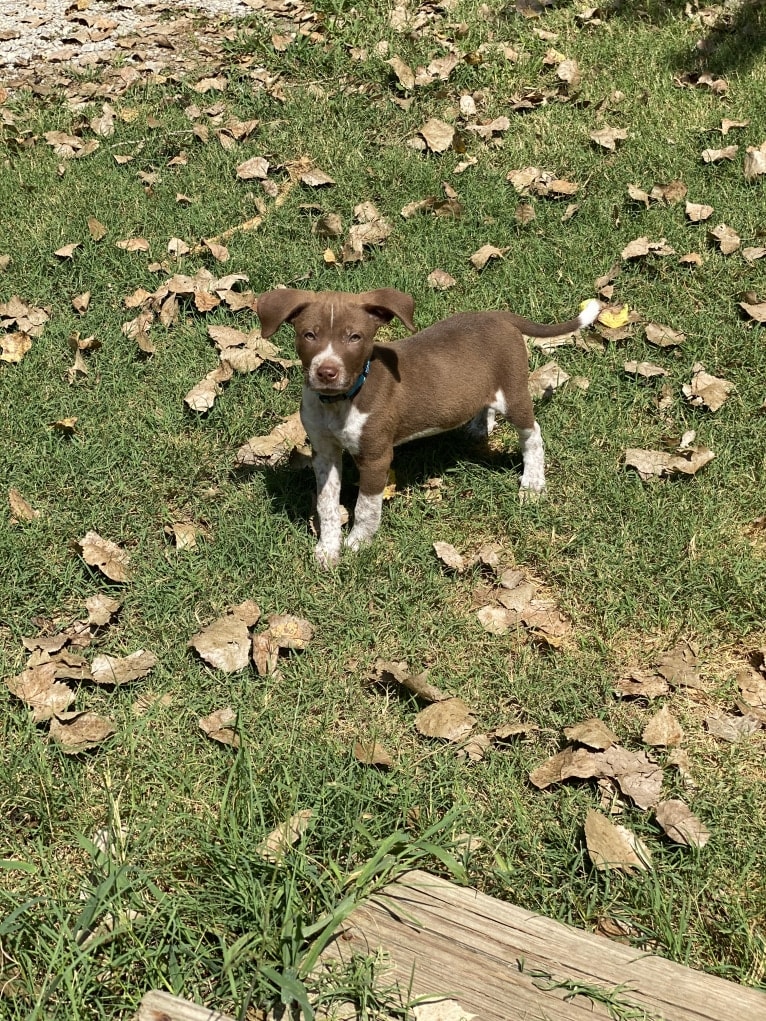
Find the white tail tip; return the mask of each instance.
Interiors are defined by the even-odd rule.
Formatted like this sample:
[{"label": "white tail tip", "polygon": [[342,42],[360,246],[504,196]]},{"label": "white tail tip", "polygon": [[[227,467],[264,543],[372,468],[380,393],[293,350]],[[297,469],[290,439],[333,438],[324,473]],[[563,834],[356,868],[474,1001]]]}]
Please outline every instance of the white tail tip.
[{"label": "white tail tip", "polygon": [[579,327],[582,328],[592,324],[597,318],[601,311],[601,304],[595,299],[591,299],[584,306],[578,317]]}]

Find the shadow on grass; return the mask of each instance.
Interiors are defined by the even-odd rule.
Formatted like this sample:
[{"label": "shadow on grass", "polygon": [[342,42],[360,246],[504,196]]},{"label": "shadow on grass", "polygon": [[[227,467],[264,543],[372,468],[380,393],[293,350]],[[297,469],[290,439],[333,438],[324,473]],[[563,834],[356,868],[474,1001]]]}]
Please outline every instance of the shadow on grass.
[{"label": "shadow on grass", "polygon": [[[689,70],[689,59],[695,57],[701,68],[709,72],[721,74],[728,72],[746,70],[756,62],[766,48],[766,5],[763,0],[742,0],[740,5],[722,13],[712,26],[700,25],[700,36],[693,54],[686,49],[676,53],[674,65],[677,70]],[[615,16],[624,20],[641,20],[658,25],[663,25],[683,15],[689,0],[646,0],[642,3],[636,3],[631,0],[618,0],[613,7]]]},{"label": "shadow on grass", "polygon": [[[460,428],[440,436],[413,441],[396,449],[392,467],[396,477],[396,487],[400,492],[410,488],[418,489],[426,487],[431,479],[437,478],[464,462],[476,464],[491,473],[510,475],[516,483],[524,466],[519,449],[509,451],[492,449],[488,444],[471,440]],[[286,516],[293,523],[307,525],[315,507],[315,485],[313,472],[310,467],[295,470],[283,465],[275,467],[245,467],[234,469],[231,476],[236,483],[244,485],[256,475],[261,478],[275,513]],[[341,501],[346,508],[353,509],[358,491],[358,472],[350,455],[344,453]]]}]

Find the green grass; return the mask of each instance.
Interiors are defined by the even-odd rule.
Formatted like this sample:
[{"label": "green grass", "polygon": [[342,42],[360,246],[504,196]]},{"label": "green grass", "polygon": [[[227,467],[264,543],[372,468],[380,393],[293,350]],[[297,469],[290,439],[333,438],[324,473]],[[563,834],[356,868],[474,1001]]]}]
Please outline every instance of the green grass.
[{"label": "green grass", "polygon": [[[279,54],[270,46],[272,27],[253,20],[225,48],[226,92],[199,96],[186,81],[137,86],[112,104],[133,113],[91,157],[62,163],[41,137],[46,130],[74,131],[93,114],[21,93],[7,101],[17,125],[0,128],[1,253],[13,258],[0,280],[0,302],[14,295],[51,309],[51,319],[20,365],[0,364],[0,477],[43,513],[22,527],[0,513],[0,671],[10,677],[25,663],[21,637],[61,628],[83,614],[87,596],[111,587],[82,564],[71,545],[90,528],[126,546],[135,566],[118,622],[97,639],[96,651],[120,654],[151,648],[161,662],[147,681],[113,691],[83,687],[75,704],[113,715],[119,732],[106,747],[78,757],[64,757],[11,694],[2,695],[0,802],[0,1013],[10,1018],[128,1018],[146,988],[167,988],[246,1018],[275,1002],[318,993],[305,971],[307,948],[339,912],[397,868],[415,863],[462,877],[447,855],[457,833],[478,834],[484,845],[464,860],[466,881],[492,894],[587,929],[606,916],[629,922],[638,944],[707,972],[762,985],[766,920],[763,731],[732,747],[708,737],[701,719],[735,703],[735,672],[764,641],[766,559],[745,530],[764,510],[763,412],[766,343],[737,313],[742,291],[766,292],[765,265],[718,253],[677,206],[636,206],[625,189],[684,179],[692,201],[705,202],[750,245],[762,243],[765,184],[742,178],[743,149],[761,143],[765,87],[762,13],[752,6],[750,37],[740,16],[706,67],[730,81],[727,98],[673,84],[681,73],[705,67],[693,48],[705,30],[684,16],[684,4],[621,4],[598,26],[580,25],[576,5],[561,3],[537,22],[520,18],[507,3],[485,19],[470,0],[435,22],[469,54],[492,35],[528,55],[516,64],[494,57],[460,64],[448,82],[417,89],[406,111],[390,101],[403,95],[375,46],[381,39],[414,68],[445,52],[432,36],[395,33],[377,2],[360,19],[342,0],[321,3],[323,42],[301,41]],[[326,575],[316,569],[307,525],[314,486],[310,470],[234,471],[234,452],[299,406],[299,373],[278,393],[272,368],[231,380],[207,416],[188,412],[182,397],[217,362],[207,325],[255,326],[254,315],[187,311],[170,331],[155,326],[156,354],[145,360],[122,331],[125,296],[166,279],[146,268],[176,235],[192,245],[256,215],[257,183],[235,180],[236,165],[262,154],[277,168],[306,155],[338,182],[330,189],[293,188],[279,207],[269,200],[261,229],[233,234],[225,267],[205,255],[182,258],[178,271],[245,272],[256,293],[282,283],[353,291],[393,285],[413,293],[421,326],[457,310],[504,307],[544,321],[569,318],[630,240],[642,234],[703,255],[704,266],[690,271],[671,258],[622,265],[615,299],[689,337],[676,355],[649,347],[641,332],[596,354],[564,347],[555,356],[567,373],[589,377],[588,392],[566,387],[537,409],[547,448],[549,499],[534,506],[518,505],[516,439],[503,425],[490,456],[478,454],[460,435],[419,442],[396,453],[397,488],[374,544]],[[651,815],[628,807],[623,819],[651,848],[655,868],[639,878],[597,873],[589,865],[581,823],[600,795],[587,783],[537,791],[528,772],[561,746],[561,728],[596,714],[634,749],[653,708],[617,703],[611,688],[623,671],[651,663],[681,638],[697,643],[711,693],[697,697],[678,691],[668,701],[685,728],[697,788],[690,791],[667,769],[667,794],[686,798],[714,834],[699,853],[668,844]],[[432,553],[439,538],[469,551],[490,540],[543,581],[575,623],[572,641],[559,652],[481,631],[470,606],[479,575],[447,576]],[[486,729],[518,715],[541,726],[540,735],[471,766],[415,735],[415,701],[384,694],[367,680],[375,658],[402,659],[475,707]],[[317,633],[305,652],[283,659],[278,676],[224,675],[205,667],[186,645],[200,627],[244,599],[310,619]],[[464,133],[467,152],[424,156],[404,144],[428,117],[453,118],[460,94],[482,92],[481,121],[505,114],[512,94],[557,82],[543,58],[550,45],[581,64],[579,102],[550,102],[512,120],[499,148]],[[321,210],[339,212],[347,229],[357,202],[373,200],[395,228],[387,243],[347,269],[327,266],[310,225]],[[691,428],[717,456],[695,479],[646,484],[621,465],[626,446],[654,446]],[[536,165],[582,184],[577,215],[562,225],[563,203],[533,198],[537,219],[521,228],[508,171]],[[256,132],[232,151],[195,139],[184,109],[220,101],[231,116],[260,119]],[[260,860],[253,849],[274,826],[303,807],[315,811],[312,827],[280,868]],[[689,407],[679,392],[696,360],[737,387],[715,415]],[[621,372],[627,358],[656,360],[667,368],[674,399],[665,420],[656,411],[657,385],[638,385]],[[237,709],[243,745],[236,754],[203,738],[196,720],[225,704]],[[440,193],[444,180],[456,188],[466,211],[458,220],[399,216],[406,202]],[[372,992],[369,961],[335,986],[353,993],[368,1018],[396,1011]],[[357,736],[376,737],[397,754],[390,774],[364,770],[350,752]],[[751,121],[726,139],[741,145],[735,162],[706,166],[699,154],[719,142],[723,117]],[[71,332],[100,337],[85,379],[69,384]],[[204,524],[208,533],[195,550],[175,553],[163,529],[181,518]],[[614,155],[597,149],[587,135],[603,121],[631,133]],[[284,102],[256,89],[249,72],[260,65],[282,75]],[[478,275],[468,257],[485,242],[510,249]],[[121,252],[113,242],[138,234],[150,240],[151,256]],[[143,688],[172,699],[137,716],[131,706]],[[454,274],[456,288],[434,293],[425,278],[436,266]],[[71,298],[88,289],[93,301],[83,318],[72,311]],[[50,423],[76,415],[78,432],[67,440]],[[95,215],[109,230],[99,243],[87,233],[86,218]],[[105,826],[113,834],[111,854],[93,844]],[[58,260],[54,250],[80,240],[73,260]],[[436,502],[423,483],[435,475],[444,481]],[[149,195],[136,172],[160,174]],[[599,105],[619,89],[625,97],[602,114]],[[275,338],[288,358],[293,353],[287,329]],[[533,35],[537,26],[558,32],[555,44]],[[478,163],[459,176],[453,169],[468,154]],[[345,496],[353,501],[355,472],[348,464]],[[349,46],[366,47],[367,60],[350,61]],[[114,152],[134,152],[134,162],[118,167]],[[187,166],[166,166],[183,149]]]}]

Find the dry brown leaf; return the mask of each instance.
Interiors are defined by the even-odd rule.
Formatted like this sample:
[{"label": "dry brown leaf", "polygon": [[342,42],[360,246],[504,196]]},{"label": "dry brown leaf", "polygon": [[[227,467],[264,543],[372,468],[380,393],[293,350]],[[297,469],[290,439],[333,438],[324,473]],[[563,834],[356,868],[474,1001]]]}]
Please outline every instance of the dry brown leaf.
[{"label": "dry brown leaf", "polygon": [[684,734],[683,730],[680,725],[667,706],[665,705],[651,718],[644,728],[642,735],[643,742],[653,747],[671,747],[681,744]]},{"label": "dry brown leaf", "polygon": [[711,205],[687,202],[685,208],[685,212],[688,219],[695,224],[706,220],[714,213],[714,209]]},{"label": "dry brown leaf", "polygon": [[457,282],[455,278],[445,271],[440,269],[435,269],[428,275],[427,280],[428,285],[434,289],[439,290],[445,290],[456,286]]},{"label": "dry brown leaf", "polygon": [[454,743],[460,741],[470,733],[476,723],[476,719],[468,705],[461,698],[449,698],[442,701],[435,702],[419,712],[415,718],[415,728],[423,736],[439,739]]},{"label": "dry brown leaf", "polygon": [[454,546],[446,542],[438,541],[432,544],[438,558],[448,567],[458,573],[462,573],[466,567],[465,559]]},{"label": "dry brown leaf", "polygon": [[150,331],[155,319],[154,311],[145,311],[134,319],[124,324],[121,328],[121,332],[127,337],[131,339],[135,339],[140,350],[145,354],[153,354],[156,348],[150,338]]},{"label": "dry brown leaf", "polygon": [[694,475],[715,457],[714,452],[707,447],[692,447],[676,453],[636,448],[631,448],[625,451],[625,465],[636,469],[643,481],[655,477],[671,477],[675,475]]},{"label": "dry brown leaf", "polygon": [[766,710],[766,675],[762,672],[749,667],[737,674],[737,682],[742,698],[747,705],[755,710]]},{"label": "dry brown leaf", "polygon": [[751,122],[748,120],[733,120],[726,118],[724,118],[721,123],[720,131],[723,136],[727,135],[730,130],[748,127]]},{"label": "dry brown leaf", "polygon": [[41,512],[33,507],[25,498],[18,489],[12,487],[9,491],[9,503],[11,515],[11,523],[14,524],[21,522],[31,523],[39,518]]},{"label": "dry brown leaf", "polygon": [[709,733],[713,736],[731,743],[735,743],[755,732],[763,726],[762,721],[756,716],[749,714],[738,716],[717,712],[705,718],[704,722]]},{"label": "dry brown leaf", "polygon": [[143,650],[139,650],[125,657],[113,657],[106,655],[99,655],[94,658],[91,665],[91,678],[96,684],[111,685],[119,686],[145,677],[157,665],[157,658],[153,653]]},{"label": "dry brown leaf", "polygon": [[83,538],[77,541],[76,545],[85,563],[98,569],[112,581],[123,583],[131,580],[129,554],[113,541],[104,539],[94,531],[89,531]]},{"label": "dry brown leaf", "polygon": [[116,732],[116,726],[112,720],[92,712],[59,712],[50,721],[50,735],[65,754],[78,754],[98,746]]},{"label": "dry brown leaf", "polygon": [[198,720],[198,727],[211,739],[223,744],[236,748],[240,747],[240,736],[236,729],[237,721],[237,712],[230,707],[224,707]]},{"label": "dry brown leaf", "polygon": [[0,335],[0,360],[13,364],[19,363],[32,347],[32,339],[28,334],[21,332],[15,332],[8,334]]},{"label": "dry brown leaf", "polygon": [[361,261],[364,256],[364,248],[378,246],[384,243],[391,234],[393,229],[391,225],[371,202],[364,202],[354,207],[354,215],[357,222],[350,227],[347,240],[343,247],[342,259],[344,263]]},{"label": "dry brown leaf", "polygon": [[335,180],[323,171],[316,168],[312,168],[302,173],[299,178],[301,182],[308,187],[316,188],[323,187],[332,186],[336,184]]},{"label": "dry brown leaf", "polygon": [[430,703],[448,700],[450,696],[428,680],[428,669],[416,675],[411,675],[406,661],[394,662],[377,660],[371,679],[383,687],[387,687],[397,683],[411,692],[422,701]]},{"label": "dry brown leaf", "polygon": [[88,230],[91,237],[94,241],[99,241],[104,237],[107,232],[107,228],[94,216],[89,216],[87,219]]},{"label": "dry brown leaf", "polygon": [[616,684],[614,690],[618,696],[628,698],[646,698],[650,700],[668,694],[670,689],[668,683],[662,678],[654,674],[644,674],[636,670],[630,675],[619,680]]},{"label": "dry brown leaf", "polygon": [[276,672],[279,659],[279,648],[271,639],[269,634],[267,632],[260,634],[254,634],[252,640],[252,658],[257,673],[262,676],[272,674]]},{"label": "dry brown leaf", "polygon": [[319,237],[325,238],[336,237],[340,237],[343,232],[343,227],[342,220],[339,214],[332,212],[328,212],[319,216],[312,226],[312,233]]},{"label": "dry brown leaf", "polygon": [[598,145],[603,147],[612,152],[616,150],[618,142],[623,141],[628,138],[628,131],[625,129],[605,126],[604,128],[598,129],[590,132],[589,137]]},{"label": "dry brown leaf", "polygon": [[442,153],[448,150],[452,145],[455,134],[455,127],[435,118],[431,118],[419,129],[419,133],[423,138],[431,151],[437,153]]},{"label": "dry brown leaf", "polygon": [[149,242],[144,237],[133,237],[115,242],[115,246],[122,250],[132,253],[137,252],[150,252],[150,247]]},{"label": "dry brown leaf", "polygon": [[256,466],[275,465],[297,448],[305,448],[308,440],[300,418],[299,411],[295,413],[279,424],[267,436],[251,437],[237,452],[235,463],[239,466]]},{"label": "dry brown leaf", "polygon": [[705,846],[711,835],[710,831],[688,807],[683,801],[676,799],[670,799],[661,802],[656,806],[655,811],[657,821],[669,838],[679,844],[701,848]]},{"label": "dry brown leaf", "polygon": [[120,601],[109,596],[103,593],[99,593],[90,597],[85,600],[85,605],[88,612],[88,624],[98,627],[109,624],[122,605]]},{"label": "dry brown leaf", "polygon": [[557,389],[564,385],[571,377],[554,361],[550,361],[544,365],[530,373],[528,383],[530,394],[534,399],[548,397]]},{"label": "dry brown leaf", "polygon": [[69,686],[56,680],[56,665],[50,661],[26,669],[19,675],[5,679],[6,686],[14,695],[32,708],[32,718],[35,723],[42,722],[50,719],[57,713],[65,711],[75,699],[75,694]]},{"label": "dry brown leaf", "polygon": [[540,789],[572,778],[589,779],[611,778],[616,782],[624,795],[631,798],[640,808],[648,808],[658,802],[664,776],[661,767],[651,762],[643,752],[633,753],[618,745],[613,745],[603,751],[591,751],[585,748],[568,748],[548,759],[530,773],[530,782]]},{"label": "dry brown leaf", "polygon": [[57,257],[64,259],[71,259],[76,249],[81,246],[79,242],[76,242],[65,245],[54,252]]},{"label": "dry brown leaf", "polygon": [[624,363],[624,371],[630,375],[639,376],[646,379],[650,379],[669,375],[668,370],[662,367],[649,362],[628,361]]},{"label": "dry brown leaf", "polygon": [[662,238],[658,241],[650,241],[648,237],[643,236],[630,242],[621,252],[621,257],[626,260],[634,259],[651,255],[662,256],[672,255],[676,252],[667,242],[665,238]]},{"label": "dry brown leaf", "polygon": [[735,144],[730,146],[718,149],[710,148],[703,150],[702,154],[702,158],[705,163],[715,163],[724,160],[733,160],[738,152],[739,146]]},{"label": "dry brown leaf", "polygon": [[517,615],[501,606],[496,606],[486,605],[477,610],[476,615],[485,631],[491,634],[502,635],[508,632],[513,624],[517,622]]},{"label": "dry brown leaf", "polygon": [[478,271],[483,270],[489,261],[496,258],[503,258],[505,254],[509,249],[508,248],[500,249],[490,244],[483,246],[471,255],[470,260],[473,267]]},{"label": "dry brown leaf", "polygon": [[84,292],[72,298],[72,306],[77,313],[81,315],[85,314],[89,308],[91,297],[91,292]]},{"label": "dry brown leaf", "polygon": [[193,411],[200,413],[206,413],[213,405],[216,399],[222,393],[222,383],[227,382],[232,378],[234,370],[228,361],[223,361],[202,380],[191,389],[184,397],[184,403]]},{"label": "dry brown leaf", "polygon": [[289,614],[273,614],[268,619],[268,627],[267,632],[271,641],[276,647],[291,650],[304,650],[313,637],[315,627],[306,620]]},{"label": "dry brown leaf", "polygon": [[750,264],[762,258],[766,257],[766,247],[758,246],[753,246],[742,249],[742,255],[746,262]]},{"label": "dry brown leaf", "polygon": [[731,254],[739,248],[741,243],[741,238],[734,230],[724,223],[722,223],[713,228],[708,231],[708,237],[713,243],[717,243],[722,254],[726,255]]},{"label": "dry brown leaf", "polygon": [[684,333],[674,330],[668,326],[654,323],[647,323],[645,326],[645,333],[647,341],[655,346],[663,348],[673,347],[682,345],[686,340],[686,336]]},{"label": "dry brown leaf", "polygon": [[725,379],[714,376],[706,372],[704,366],[698,362],[693,365],[691,383],[683,385],[682,390],[688,401],[695,406],[706,408],[711,411],[715,412],[724,404],[735,387],[733,383]]},{"label": "dry brown leaf", "polygon": [[651,866],[651,856],[647,848],[636,835],[624,826],[612,823],[608,818],[598,811],[592,809],[587,812],[584,828],[587,848],[592,862],[599,869],[617,868],[629,874],[636,870],[645,870]]},{"label": "dry brown leaf", "polygon": [[743,173],[747,181],[753,181],[762,176],[766,175],[766,140],[758,147],[748,147],[745,156]]},{"label": "dry brown leaf", "polygon": [[507,744],[519,738],[526,738],[531,736],[540,730],[538,725],[532,723],[512,722],[513,723],[502,724],[497,727],[492,729],[489,733],[490,740],[498,744]]},{"label": "dry brown leaf", "polygon": [[580,723],[564,728],[564,733],[568,740],[584,745],[597,750],[604,750],[617,743],[618,739],[610,729],[599,718],[590,718]]},{"label": "dry brown leaf", "polygon": [[766,323],[766,300],[751,302],[743,301],[739,303],[741,307],[749,317],[760,323]]},{"label": "dry brown leaf", "polygon": [[490,736],[486,734],[471,734],[467,739],[461,742],[455,753],[458,758],[465,759],[470,763],[476,763],[482,761],[491,747],[492,742]]},{"label": "dry brown leaf", "polygon": [[657,664],[657,672],[672,685],[676,687],[684,687],[702,690],[706,687],[697,670],[697,655],[688,643],[683,643],[661,657]]},{"label": "dry brown leaf", "polygon": [[180,551],[196,548],[197,544],[198,526],[193,522],[185,521],[187,522],[176,522],[164,528],[165,534],[172,537],[176,549]]},{"label": "dry brown leaf", "polygon": [[392,69],[399,83],[404,90],[411,91],[415,86],[415,72],[402,59],[395,55],[391,58],[385,61]]},{"label": "dry brown leaf", "polygon": [[355,741],[353,748],[353,753],[356,759],[364,765],[368,765],[377,767],[381,769],[390,769],[393,765],[393,760],[390,754],[383,745],[376,741],[372,740],[367,740],[363,741]]},{"label": "dry brown leaf", "polygon": [[241,671],[248,666],[251,648],[250,637],[247,626],[241,618],[232,614],[227,614],[209,625],[189,640],[188,645],[194,648],[205,661],[212,666],[227,673]]},{"label": "dry brown leaf", "polygon": [[238,179],[243,180],[264,180],[268,177],[269,163],[264,157],[259,156],[255,156],[239,164],[236,168],[235,172]]},{"label": "dry brown leaf", "polygon": [[282,861],[288,851],[301,837],[308,827],[315,814],[309,809],[298,811],[286,821],[277,826],[267,837],[256,846],[255,852],[258,856],[276,864]]}]

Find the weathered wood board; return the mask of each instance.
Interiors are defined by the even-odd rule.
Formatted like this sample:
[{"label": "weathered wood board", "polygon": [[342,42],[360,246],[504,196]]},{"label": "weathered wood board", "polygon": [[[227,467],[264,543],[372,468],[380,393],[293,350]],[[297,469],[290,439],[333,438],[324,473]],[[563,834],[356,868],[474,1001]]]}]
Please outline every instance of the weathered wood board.
[{"label": "weathered wood board", "polygon": [[[453,999],[478,1021],[592,1021],[599,1018],[626,1018],[642,1021],[766,1021],[766,994],[641,952],[605,938],[573,928],[420,871],[412,871],[355,909],[323,957],[347,960],[354,953],[370,954],[383,949],[391,967],[381,979],[386,986],[398,982],[403,1003],[421,997]],[[234,1021],[228,1016],[159,991],[151,991],[143,999],[135,1021]]]},{"label": "weathered wood board", "polygon": [[[368,953],[383,948],[393,966],[386,981],[397,980],[408,1001],[417,996],[443,996],[456,1000],[466,1013],[486,1021],[593,1021],[594,1017],[615,1017],[599,999],[603,995],[623,1004],[623,1015],[640,1020],[644,1011],[632,1014],[626,1009],[631,1003],[645,1010],[648,1021],[766,1021],[766,994],[641,952],[597,935],[581,931],[419,871],[411,872],[356,909],[328,953],[345,960],[354,952]],[[596,999],[570,993],[576,986],[597,988]],[[546,988],[563,981],[567,987]]]},{"label": "weathered wood board", "polygon": [[199,1005],[166,992],[158,990],[154,990],[144,994],[134,1021],[236,1021],[232,1017]]}]

